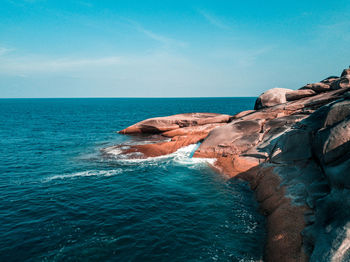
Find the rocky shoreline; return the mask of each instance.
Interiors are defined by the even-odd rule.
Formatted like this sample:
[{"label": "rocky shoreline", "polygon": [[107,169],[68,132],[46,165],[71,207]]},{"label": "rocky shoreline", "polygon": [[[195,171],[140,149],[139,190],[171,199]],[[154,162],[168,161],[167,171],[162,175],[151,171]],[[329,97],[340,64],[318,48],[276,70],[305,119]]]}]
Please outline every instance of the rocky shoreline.
[{"label": "rocky shoreline", "polygon": [[317,83],[308,84],[298,90],[277,88],[271,89],[259,96],[253,110],[245,111],[232,116],[228,115],[208,113],[193,113],[147,119],[118,132],[122,134],[159,134],[163,141],[146,144],[114,146],[122,153],[131,158],[143,158],[160,156],[172,153],[184,146],[201,142],[193,157],[208,158],[216,158],[214,168],[231,179],[239,178],[249,181],[263,214],[267,217],[267,236],[265,252],[265,261],[350,261],[350,174],[350,69],[345,69],[340,77],[332,76]]}]

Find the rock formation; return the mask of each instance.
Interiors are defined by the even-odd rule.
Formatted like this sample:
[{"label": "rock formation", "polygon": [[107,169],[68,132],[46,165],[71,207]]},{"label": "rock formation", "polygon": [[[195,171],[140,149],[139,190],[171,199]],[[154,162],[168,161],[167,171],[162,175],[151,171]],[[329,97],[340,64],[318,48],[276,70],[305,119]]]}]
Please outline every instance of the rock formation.
[{"label": "rock formation", "polygon": [[152,157],[171,153],[186,145],[201,142],[193,157],[216,158],[214,168],[224,174],[230,179],[243,179],[249,181],[259,203],[261,211],[267,218],[267,236],[265,254],[265,261],[350,261],[350,83],[350,69],[345,69],[339,78],[333,76],[316,83],[307,85],[297,90],[275,88],[267,91],[257,99],[254,110],[245,111],[233,116],[214,114],[184,114],[161,118],[156,118],[145,120],[119,132],[124,134],[157,133],[169,140],[144,145],[120,146],[122,153],[134,157]]}]

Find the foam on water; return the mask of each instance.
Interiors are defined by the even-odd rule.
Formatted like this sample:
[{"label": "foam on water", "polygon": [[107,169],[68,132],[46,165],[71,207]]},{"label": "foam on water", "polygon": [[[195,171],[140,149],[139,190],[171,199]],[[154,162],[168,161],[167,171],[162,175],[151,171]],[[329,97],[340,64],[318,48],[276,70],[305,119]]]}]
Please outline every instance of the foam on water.
[{"label": "foam on water", "polygon": [[118,148],[112,148],[114,149],[109,149],[105,151],[107,154],[118,155],[120,155],[122,152],[122,150]]},{"label": "foam on water", "polygon": [[104,152],[110,156],[114,156],[116,161],[125,164],[131,164],[135,163],[140,164],[140,163],[149,164],[166,163],[173,162],[177,164],[189,166],[201,166],[210,164],[214,164],[216,160],[215,158],[194,158],[192,157],[194,153],[199,146],[199,144],[193,144],[186,146],[179,149],[173,153],[167,155],[155,157],[151,157],[143,159],[138,159],[128,158],[128,154],[124,155],[120,154],[123,152],[119,149],[105,149]]},{"label": "foam on water", "polygon": [[170,154],[173,159],[174,162],[184,165],[191,165],[189,166],[196,165],[209,164],[213,165],[217,159],[213,158],[196,158],[192,157],[195,152],[198,148],[200,144],[191,144],[191,145],[181,148],[172,154]]},{"label": "foam on water", "polygon": [[111,176],[120,174],[124,170],[120,169],[117,169],[113,170],[90,170],[68,174],[55,175],[48,178],[43,181],[47,182],[58,179],[70,179],[80,177],[99,176]]}]

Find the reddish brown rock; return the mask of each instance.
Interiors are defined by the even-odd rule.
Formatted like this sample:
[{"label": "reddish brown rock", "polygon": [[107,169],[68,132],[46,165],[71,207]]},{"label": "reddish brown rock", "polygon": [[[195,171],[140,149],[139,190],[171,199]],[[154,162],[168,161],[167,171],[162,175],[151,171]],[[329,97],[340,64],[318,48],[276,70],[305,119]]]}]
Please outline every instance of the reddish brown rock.
[{"label": "reddish brown rock", "polygon": [[158,117],[145,120],[135,124],[118,132],[124,134],[150,133],[160,133],[184,127],[202,125],[216,123],[225,123],[229,121],[230,117],[229,115],[218,114],[212,113],[189,113],[185,114],[181,114],[165,117]]},{"label": "reddish brown rock", "polygon": [[209,124],[196,126],[192,126],[188,127],[180,128],[162,133],[162,135],[167,137],[184,136],[196,136],[198,135],[203,136],[201,135],[207,136],[209,132],[217,127],[225,125],[227,123],[216,123],[214,124]]},{"label": "reddish brown rock", "polygon": [[257,201],[259,202],[260,208],[267,218],[267,232],[266,255],[264,261],[279,261],[294,262],[307,261],[307,257],[302,247],[303,242],[301,232],[305,226],[304,215],[305,211],[308,210],[306,206],[295,206],[291,203],[291,199],[286,197],[286,188],[280,186],[281,180],[278,175],[274,173],[274,167],[270,165],[260,165],[238,175],[239,178],[249,181],[253,190],[255,191]]},{"label": "reddish brown rock", "polygon": [[286,93],[286,100],[289,101],[297,100],[302,98],[316,95],[316,92],[313,90],[309,89],[305,89],[303,90],[297,90]]},{"label": "reddish brown rock", "polygon": [[[217,156],[213,168],[217,170],[222,174],[223,174],[229,178],[231,178],[235,177],[243,172],[245,172],[252,168],[256,166],[260,163],[260,160],[256,158],[252,157],[248,157],[233,155],[227,155],[225,156]],[[205,157],[214,157],[214,154],[210,155],[205,155]],[[198,155],[194,157],[201,157],[201,154],[196,154]]]},{"label": "reddish brown rock", "polygon": [[[201,135],[183,136],[177,136],[172,138],[171,141],[151,144],[133,145],[126,149],[122,150],[122,154],[130,154],[134,157],[131,158],[141,158],[156,157],[170,154],[176,151],[181,148],[189,145],[194,144],[202,140],[206,137],[206,133]],[[140,154],[133,154],[135,153],[142,153]]]},{"label": "reddish brown rock", "polygon": [[[323,92],[330,91],[330,83],[332,83],[333,82],[328,81],[326,82],[322,82],[310,84],[308,84],[298,90],[312,90],[318,93]],[[337,79],[333,80],[335,81]]]},{"label": "reddish brown rock", "polygon": [[207,136],[209,132],[218,127],[225,125],[230,118],[228,115],[205,113],[195,113],[191,114],[182,114],[166,117],[153,118],[142,121],[119,132],[123,134],[154,133],[161,133],[161,136],[173,138],[169,141],[165,142],[130,145],[125,148],[122,144],[119,149],[123,154],[127,154],[133,158],[143,158],[160,156],[172,153],[182,147],[192,144],[194,144],[202,140]]},{"label": "reddish brown rock", "polygon": [[242,112],[235,114],[237,115],[232,116],[230,120],[241,118],[255,112],[255,110],[245,110],[247,111],[242,111]]}]

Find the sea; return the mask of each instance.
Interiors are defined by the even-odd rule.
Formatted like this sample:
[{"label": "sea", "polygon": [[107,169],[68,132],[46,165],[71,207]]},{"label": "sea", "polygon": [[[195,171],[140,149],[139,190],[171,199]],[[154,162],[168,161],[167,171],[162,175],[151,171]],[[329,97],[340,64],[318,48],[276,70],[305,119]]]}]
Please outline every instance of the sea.
[{"label": "sea", "polygon": [[104,148],[125,143],[139,143],[140,137],[120,135],[117,131],[147,118],[192,112],[207,112],[233,114],[253,108],[255,98],[69,98],[53,99],[0,99],[0,261],[194,261],[262,261],[265,242],[265,219],[260,213],[253,193],[246,182],[238,180],[229,180],[208,166],[213,159],[196,159],[191,157],[197,146],[191,145],[180,149],[171,155],[143,160],[120,159],[119,152],[102,153]]}]

